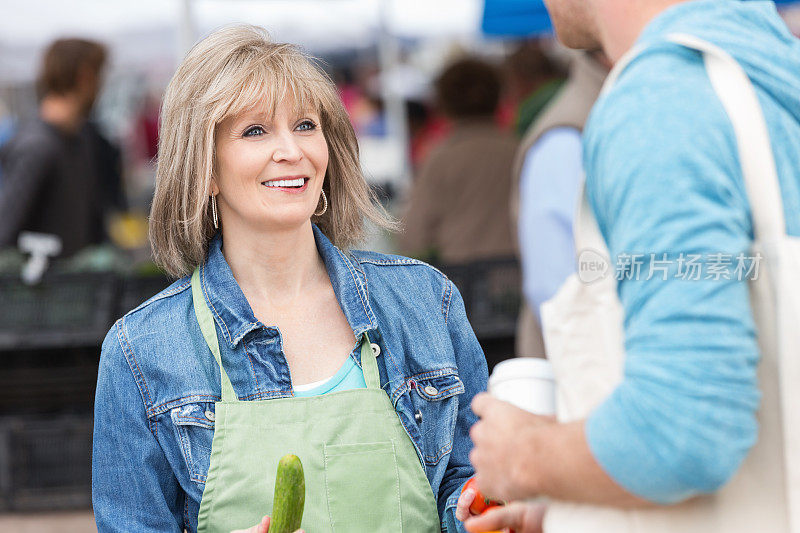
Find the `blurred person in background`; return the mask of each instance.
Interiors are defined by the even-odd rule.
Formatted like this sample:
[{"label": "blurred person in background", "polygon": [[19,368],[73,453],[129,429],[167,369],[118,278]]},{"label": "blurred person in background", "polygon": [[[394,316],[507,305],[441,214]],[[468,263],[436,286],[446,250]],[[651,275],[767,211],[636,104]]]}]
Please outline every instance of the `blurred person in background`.
[{"label": "blurred person in background", "polygon": [[500,130],[494,121],[501,92],[501,79],[495,66],[477,58],[464,58],[448,66],[435,81],[436,104],[453,123],[452,132],[429,155],[412,185],[404,218],[405,231],[400,237],[400,246],[407,254],[448,263],[462,263],[484,258],[509,256],[514,253],[514,241],[507,212],[513,160],[517,142],[512,136]]},{"label": "blurred person in background", "polygon": [[98,183],[98,202],[95,206],[94,216],[96,221],[93,225],[92,241],[96,243],[106,241],[108,237],[105,224],[106,212],[123,212],[127,210],[128,204],[123,184],[123,172],[122,153],[118,145],[108,139],[97,122],[93,120],[87,120],[82,133],[89,141],[92,151],[93,162],[97,173]]},{"label": "blurred person in background", "polygon": [[13,137],[15,122],[13,118],[10,114],[7,106],[4,101],[0,98],[0,148]]},{"label": "blurred person in background", "polygon": [[3,186],[0,192],[0,212],[2,216],[0,227],[0,248],[14,246],[21,231],[31,231],[56,235],[62,240],[62,255],[68,256],[89,245],[100,243],[104,239],[103,220],[104,202],[118,199],[119,194],[106,195],[103,171],[119,170],[119,155],[113,149],[103,151],[97,127],[86,125],[99,91],[107,53],[103,44],[83,39],[71,38],[54,41],[45,51],[37,82],[39,99],[38,118],[20,126],[18,132],[0,151],[0,165],[3,169]]},{"label": "blurred person in background", "polygon": [[539,306],[553,296],[569,275],[575,271],[575,255],[572,225],[584,177],[582,143],[582,131],[611,65],[601,51],[583,52],[573,54],[567,81],[528,129],[517,152],[511,196],[512,223],[517,231],[523,278],[524,297],[517,328],[516,351],[518,356],[541,356],[545,353],[539,320]]},{"label": "blurred person in background", "polygon": [[[557,36],[571,48],[602,49],[615,64],[584,132],[585,194],[577,225],[589,254],[609,254],[611,271],[593,278],[572,277],[543,308],[545,339],[558,384],[558,420],[534,415],[482,394],[472,404],[481,421],[471,429],[477,485],[486,496],[513,501],[545,496],[550,500],[544,523],[545,532],[611,532],[616,533],[796,531],[798,448],[783,439],[797,430],[786,422],[797,416],[796,382],[788,370],[797,358],[796,298],[796,272],[779,270],[797,263],[800,215],[800,41],[791,35],[772,2],[727,0],[547,0]],[[465,523],[470,532],[512,527],[519,533],[540,531],[542,514],[535,504],[517,503]],[[758,254],[762,254],[771,277],[758,278]],[[697,274],[687,274],[687,261],[694,259]]]},{"label": "blurred person in background", "polygon": [[[0,99],[0,149],[5,144],[13,137],[14,127],[14,120],[10,115],[7,107],[4,102]],[[0,188],[2,188],[3,176],[2,166],[0,163]]]},{"label": "blurred person in background", "polygon": [[522,42],[508,55],[504,63],[505,76],[507,81],[506,93],[509,99],[515,106],[513,121],[514,132],[520,139],[524,136],[538,116],[559,91],[565,82],[566,74],[559,62],[549,56],[544,49],[542,40],[538,39]]}]

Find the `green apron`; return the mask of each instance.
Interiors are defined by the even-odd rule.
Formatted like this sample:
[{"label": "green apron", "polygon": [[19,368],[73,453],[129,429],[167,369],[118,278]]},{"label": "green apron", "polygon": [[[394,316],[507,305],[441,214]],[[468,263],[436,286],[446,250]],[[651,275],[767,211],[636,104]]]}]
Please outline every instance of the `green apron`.
[{"label": "green apron", "polygon": [[387,394],[380,387],[376,357],[365,334],[362,341],[361,360],[367,388],[343,391],[309,398],[286,398],[258,401],[239,401],[222,364],[213,316],[203,297],[197,269],[191,278],[195,312],[204,337],[220,368],[222,401],[216,403],[215,424],[209,471],[198,515],[198,533],[215,533],[250,528],[271,512],[278,460],[289,452],[300,457],[305,471],[306,495],[302,527],[308,533],[346,532],[351,533],[440,532],[436,501],[410,438],[404,430]]}]

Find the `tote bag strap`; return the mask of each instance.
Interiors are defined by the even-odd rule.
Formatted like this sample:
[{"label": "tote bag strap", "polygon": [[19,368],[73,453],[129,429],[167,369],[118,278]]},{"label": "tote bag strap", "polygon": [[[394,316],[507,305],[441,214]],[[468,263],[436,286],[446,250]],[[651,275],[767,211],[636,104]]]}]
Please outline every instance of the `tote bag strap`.
[{"label": "tote bag strap", "polygon": [[598,253],[608,261],[610,253],[602,235],[588,199],[586,188],[586,183],[584,179],[579,190],[578,203],[576,210],[576,215],[573,222],[573,231],[576,256],[580,257],[581,252],[591,250]]}]

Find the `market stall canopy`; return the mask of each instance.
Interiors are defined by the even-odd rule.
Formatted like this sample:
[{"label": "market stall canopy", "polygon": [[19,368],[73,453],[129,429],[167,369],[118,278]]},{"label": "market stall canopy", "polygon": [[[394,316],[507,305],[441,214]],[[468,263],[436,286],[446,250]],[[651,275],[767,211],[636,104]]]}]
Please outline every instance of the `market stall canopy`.
[{"label": "market stall canopy", "polygon": [[184,48],[181,33],[190,15],[195,40],[224,24],[242,22],[265,26],[275,39],[299,44],[315,53],[323,54],[329,50],[362,48],[374,44],[384,30],[383,15],[392,36],[403,39],[479,37],[482,0],[140,0],[134,2],[110,2],[106,0],[32,0],[27,2],[0,0],[0,85],[31,81],[34,77],[39,55],[46,44],[57,37],[80,36],[101,40],[110,46],[112,60],[117,68],[151,67],[163,63],[168,70],[172,70]]},{"label": "market stall canopy", "polygon": [[[484,8],[481,26],[485,35],[504,37],[528,37],[552,32],[552,25],[548,13],[542,0],[485,0]],[[794,4],[800,6],[800,0],[774,0],[780,8]]]},{"label": "market stall canopy", "polygon": [[525,37],[552,32],[552,26],[548,13],[542,0],[485,0],[482,22],[482,31],[487,35],[509,37]]}]

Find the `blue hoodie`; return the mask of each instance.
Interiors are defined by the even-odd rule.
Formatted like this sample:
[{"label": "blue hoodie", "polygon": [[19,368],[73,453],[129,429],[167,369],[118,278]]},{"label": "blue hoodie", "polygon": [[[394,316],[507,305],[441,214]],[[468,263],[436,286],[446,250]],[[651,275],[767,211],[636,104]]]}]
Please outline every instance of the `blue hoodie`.
[{"label": "blue hoodie", "polygon": [[[646,50],[624,70],[613,89],[597,102],[584,135],[588,198],[617,267],[619,295],[624,308],[626,360],[623,383],[588,419],[586,429],[590,450],[603,469],[628,492],[659,503],[671,503],[718,489],[735,473],[757,437],[756,413],[760,397],[756,377],[759,355],[744,271],[736,272],[738,255],[748,260],[753,230],[732,127],[707,77],[700,54],[666,41],[668,33],[693,34],[723,48],[741,64],[753,82],[766,117],[780,181],[788,233],[800,236],[800,41],[790,34],[771,1],[691,0],[666,9],[644,29],[637,42]],[[699,257],[700,280],[687,279],[687,258]],[[746,269],[758,266],[750,260]]]}]

